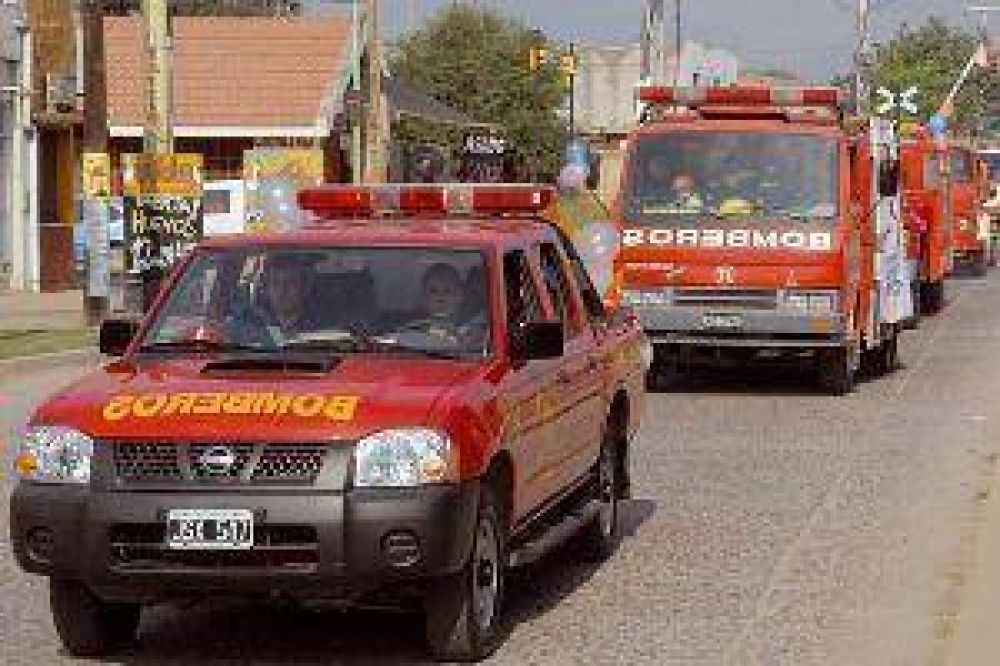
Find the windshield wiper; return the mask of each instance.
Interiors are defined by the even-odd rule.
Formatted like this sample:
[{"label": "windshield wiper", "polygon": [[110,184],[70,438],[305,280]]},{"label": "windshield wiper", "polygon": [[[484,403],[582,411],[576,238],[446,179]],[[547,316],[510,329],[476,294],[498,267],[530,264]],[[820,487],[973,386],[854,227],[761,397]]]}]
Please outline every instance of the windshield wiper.
[{"label": "windshield wiper", "polygon": [[372,338],[370,341],[375,351],[379,351],[391,353],[415,354],[425,356],[429,358],[445,360],[460,360],[468,355],[462,352],[434,349],[413,345],[409,345],[394,340],[382,338]]},{"label": "windshield wiper", "polygon": [[140,352],[176,351],[215,352],[219,353],[236,351],[255,352],[269,351],[266,348],[230,342],[224,342],[208,340],[172,340],[147,343],[138,348]]}]

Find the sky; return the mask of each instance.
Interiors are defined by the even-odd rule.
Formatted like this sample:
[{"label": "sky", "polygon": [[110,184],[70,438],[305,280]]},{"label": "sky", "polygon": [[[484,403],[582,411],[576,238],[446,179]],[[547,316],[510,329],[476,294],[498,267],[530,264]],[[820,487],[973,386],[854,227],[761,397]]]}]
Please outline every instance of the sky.
[{"label": "sky", "polygon": [[[855,36],[854,0],[681,0],[683,37],[733,51],[745,66],[773,66],[788,70],[812,80],[826,80],[849,69]],[[507,13],[564,41],[620,44],[638,41],[644,0],[457,0],[468,4],[477,4]],[[873,33],[876,41],[889,39],[902,23],[921,24],[931,15],[941,16],[951,23],[972,27],[978,25],[978,15],[973,16],[964,9],[967,4],[1000,4],[998,0],[871,0]],[[384,32],[391,37],[418,26],[425,17],[456,0],[380,0]],[[994,34],[1000,33],[1000,15],[998,11],[991,20]],[[320,5],[335,4],[336,0],[311,0]]]}]

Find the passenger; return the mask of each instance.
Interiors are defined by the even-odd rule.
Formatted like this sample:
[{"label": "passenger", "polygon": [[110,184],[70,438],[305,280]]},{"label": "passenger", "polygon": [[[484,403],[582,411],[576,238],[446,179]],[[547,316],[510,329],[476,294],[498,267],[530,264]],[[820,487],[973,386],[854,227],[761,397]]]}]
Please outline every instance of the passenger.
[{"label": "passenger", "polygon": [[[417,319],[403,327],[403,340],[408,332],[417,332],[428,337],[437,346],[459,349],[481,349],[485,339],[486,329],[485,302],[478,304],[470,303],[469,294],[458,271],[454,266],[444,263],[435,263],[426,270],[422,279],[422,303],[421,312]],[[421,345],[427,344],[427,340],[421,340]],[[466,312],[473,313],[470,320]]]},{"label": "passenger", "polygon": [[701,195],[696,191],[694,179],[690,174],[682,173],[676,176],[673,180],[672,186],[673,190],[673,204],[684,211],[698,211],[704,209],[704,201]]}]

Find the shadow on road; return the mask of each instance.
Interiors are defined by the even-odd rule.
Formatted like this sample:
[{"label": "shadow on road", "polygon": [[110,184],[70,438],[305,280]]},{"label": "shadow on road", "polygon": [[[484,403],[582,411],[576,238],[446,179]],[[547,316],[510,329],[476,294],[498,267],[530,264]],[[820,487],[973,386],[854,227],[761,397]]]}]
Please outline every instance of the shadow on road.
[{"label": "shadow on road", "polygon": [[[756,362],[738,367],[698,367],[672,376],[666,388],[648,389],[649,394],[693,394],[720,395],[741,394],[782,397],[829,396],[829,392],[822,386],[814,370],[797,365]],[[907,369],[906,361],[902,361],[898,368],[887,374],[873,374],[860,369],[856,377],[856,386],[885,380]]]},{"label": "shadow on road", "polygon": [[[140,646],[131,654],[107,662],[145,666],[192,663],[219,664],[401,664],[428,663],[423,638],[422,616],[414,612],[313,610],[294,605],[255,605],[232,602],[200,604],[192,607],[164,606],[151,609],[143,618]],[[535,564],[513,572],[508,584],[503,635],[508,636],[519,625],[544,614],[589,580],[602,565],[582,562],[574,552],[571,540]],[[627,548],[629,540],[654,512],[657,506],[650,499],[624,501],[620,514],[623,536],[622,548]]]}]

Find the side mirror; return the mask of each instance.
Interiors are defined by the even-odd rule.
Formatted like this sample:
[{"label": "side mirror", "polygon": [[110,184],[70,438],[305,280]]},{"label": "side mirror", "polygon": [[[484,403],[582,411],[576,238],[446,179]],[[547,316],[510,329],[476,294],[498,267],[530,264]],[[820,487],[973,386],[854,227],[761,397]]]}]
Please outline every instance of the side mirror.
[{"label": "side mirror", "polygon": [[99,349],[102,354],[113,356],[122,356],[128,347],[138,331],[138,322],[123,320],[104,320],[100,326]]},{"label": "side mirror", "polygon": [[565,343],[564,334],[564,324],[560,321],[542,321],[526,323],[521,332],[522,340],[522,357],[526,360],[540,360],[558,358],[563,355]]},{"label": "side mirror", "polygon": [[880,162],[878,178],[878,192],[880,197],[887,197],[894,196],[898,193],[899,187],[899,163],[895,161]]}]

